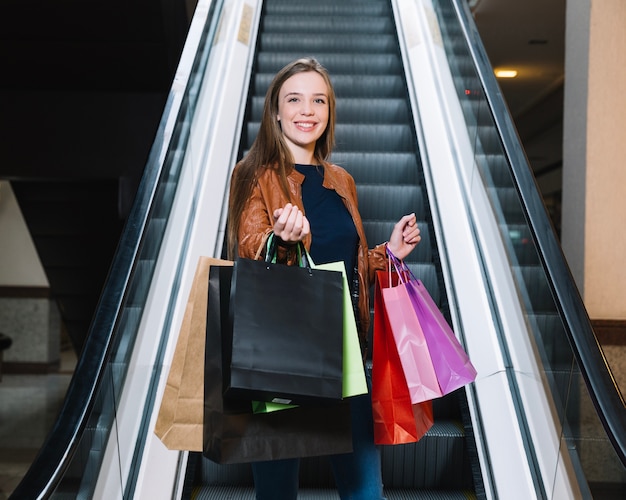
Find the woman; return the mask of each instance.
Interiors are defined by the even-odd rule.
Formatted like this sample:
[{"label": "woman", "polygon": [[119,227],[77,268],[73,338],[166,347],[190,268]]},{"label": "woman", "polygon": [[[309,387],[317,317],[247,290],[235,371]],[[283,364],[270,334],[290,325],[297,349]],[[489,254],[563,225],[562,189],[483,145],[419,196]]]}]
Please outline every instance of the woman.
[{"label": "woman", "polygon": [[[294,265],[296,257],[295,246],[301,240],[316,264],[344,260],[356,307],[360,338],[365,353],[365,341],[369,323],[369,290],[377,269],[387,268],[385,246],[400,259],[404,259],[421,240],[414,213],[404,216],[395,224],[388,242],[369,250],[358,210],[355,181],[345,170],[327,161],[334,145],[335,95],[328,73],[314,58],[304,58],[290,63],[277,73],[267,91],[259,132],[248,154],[236,166],[231,179],[228,244],[230,257],[260,258],[270,233],[278,239],[278,262]],[[379,454],[374,444],[370,396],[351,398],[353,421],[353,453],[331,457],[331,464],[341,498],[377,500],[383,497]],[[258,500],[295,499],[297,495],[299,460],[292,459],[252,464]]]}]

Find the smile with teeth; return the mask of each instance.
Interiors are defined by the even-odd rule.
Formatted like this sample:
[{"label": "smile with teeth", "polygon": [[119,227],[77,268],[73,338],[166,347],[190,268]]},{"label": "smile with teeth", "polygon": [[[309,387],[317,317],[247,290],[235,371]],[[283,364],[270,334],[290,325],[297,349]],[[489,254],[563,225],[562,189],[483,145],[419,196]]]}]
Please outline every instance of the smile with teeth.
[{"label": "smile with teeth", "polygon": [[310,129],[314,127],[315,125],[315,123],[305,122],[296,122],[295,124],[298,128],[305,129]]}]

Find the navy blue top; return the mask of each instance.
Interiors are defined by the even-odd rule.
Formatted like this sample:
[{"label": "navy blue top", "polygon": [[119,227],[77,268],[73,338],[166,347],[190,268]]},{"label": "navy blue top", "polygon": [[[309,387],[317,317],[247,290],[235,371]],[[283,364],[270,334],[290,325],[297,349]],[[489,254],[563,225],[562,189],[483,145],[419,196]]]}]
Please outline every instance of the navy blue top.
[{"label": "navy blue top", "polygon": [[302,186],[302,199],[305,212],[310,224],[312,239],[310,251],[311,257],[316,264],[344,261],[346,268],[348,283],[352,283],[358,242],[358,234],[351,216],[342,199],[335,190],[322,187],[324,171],[322,166],[295,164],[296,170],[305,176]]}]

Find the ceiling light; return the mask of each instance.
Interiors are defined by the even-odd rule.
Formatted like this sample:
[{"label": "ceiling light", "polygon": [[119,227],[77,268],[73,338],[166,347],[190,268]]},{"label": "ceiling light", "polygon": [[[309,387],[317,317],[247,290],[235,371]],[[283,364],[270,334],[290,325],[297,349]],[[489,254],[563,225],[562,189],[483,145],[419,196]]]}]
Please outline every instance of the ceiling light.
[{"label": "ceiling light", "polygon": [[518,73],[516,70],[504,69],[496,69],[495,72],[496,77],[501,78],[514,78],[516,77]]}]

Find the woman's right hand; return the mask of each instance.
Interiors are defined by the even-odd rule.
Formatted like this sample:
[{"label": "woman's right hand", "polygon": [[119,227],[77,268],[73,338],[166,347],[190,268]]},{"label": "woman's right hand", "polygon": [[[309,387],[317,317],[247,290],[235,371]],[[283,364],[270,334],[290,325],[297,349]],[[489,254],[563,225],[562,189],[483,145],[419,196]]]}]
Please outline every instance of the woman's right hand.
[{"label": "woman's right hand", "polygon": [[295,205],[288,203],[282,208],[275,209],[273,214],[274,218],[274,224],[273,228],[274,234],[284,242],[289,243],[295,243],[301,240],[310,233],[310,228],[309,221],[300,209]]}]

